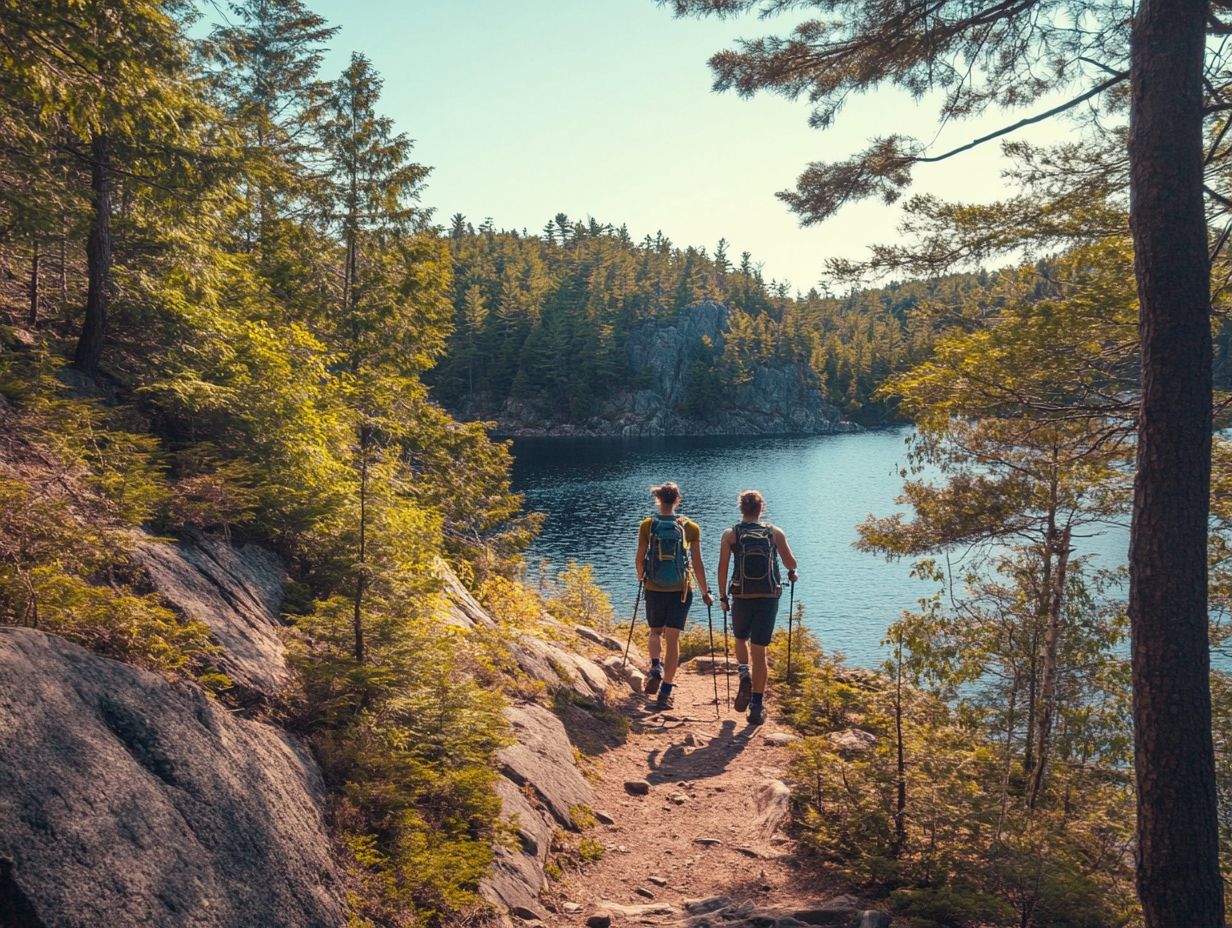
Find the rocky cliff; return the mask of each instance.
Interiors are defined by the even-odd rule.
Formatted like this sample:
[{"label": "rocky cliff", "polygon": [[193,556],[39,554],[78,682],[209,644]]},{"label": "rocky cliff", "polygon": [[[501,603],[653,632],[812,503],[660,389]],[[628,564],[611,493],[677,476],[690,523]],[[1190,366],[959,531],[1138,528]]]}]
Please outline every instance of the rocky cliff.
[{"label": "rocky cliff", "polygon": [[[752,365],[745,383],[719,388],[712,371],[724,348],[729,327],[727,307],[715,301],[703,301],[684,308],[666,322],[651,320],[640,323],[629,335],[625,351],[631,382],[602,400],[594,414],[579,422],[555,421],[534,401],[510,400],[494,413],[497,433],[510,436],[590,436],[623,437],[678,435],[749,435],[822,434],[859,429],[843,419],[840,410],[822,399],[816,375],[800,364],[778,363]],[[472,417],[483,417],[484,410],[471,410]]]},{"label": "rocky cliff", "polygon": [[323,814],[325,794],[317,766],[302,745],[270,725],[239,719],[191,684],[172,685],[156,675],[96,655],[66,641],[32,629],[0,628],[0,899],[0,924],[22,928],[95,928],[138,925],[231,928],[247,925],[323,928],[345,923],[342,888]]},{"label": "rocky cliff", "polygon": [[[0,627],[0,925],[4,928],[105,928],[140,925],[156,928],[328,928],[346,923],[344,867],[327,824],[329,806],[319,767],[305,746],[284,730],[242,717],[189,682],[174,683],[33,629]],[[574,744],[589,712],[601,708],[613,691],[641,685],[637,673],[620,671],[619,642],[588,629],[566,627],[545,615],[538,626],[507,645],[523,687],[541,696],[510,703],[506,711],[514,741],[498,754],[502,811],[518,839],[515,847],[498,846],[496,861],[480,892],[500,909],[536,915],[554,834],[575,829],[574,815],[593,802],[591,786],[576,766]],[[283,573],[279,560],[267,549],[192,535],[174,544],[141,537],[136,556],[152,590],[180,613],[208,624],[221,650],[217,661],[237,683],[240,709],[252,710],[276,703],[291,675],[278,629]],[[442,562],[441,620],[461,628],[497,632],[496,623]]]}]

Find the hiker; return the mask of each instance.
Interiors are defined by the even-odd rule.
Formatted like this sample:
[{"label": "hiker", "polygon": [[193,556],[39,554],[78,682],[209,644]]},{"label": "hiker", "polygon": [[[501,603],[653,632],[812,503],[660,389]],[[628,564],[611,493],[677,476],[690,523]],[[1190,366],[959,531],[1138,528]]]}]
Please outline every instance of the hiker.
[{"label": "hiker", "polygon": [[649,490],[657,501],[657,512],[640,523],[636,559],[637,576],[644,589],[646,619],[649,627],[649,650],[651,665],[646,680],[645,693],[658,695],[655,708],[666,709],[673,706],[674,677],[679,663],[679,636],[685,626],[693,595],[692,586],[696,583],[707,606],[712,604],[700,551],[700,529],[696,523],[676,513],[681,497],[678,485],[668,482]]},{"label": "hiker", "polygon": [[[737,712],[748,709],[747,721],[751,724],[761,724],[765,719],[764,697],[768,674],[766,650],[772,639],[782,587],[778,561],[780,557],[788,569],[788,580],[793,583],[797,580],[797,562],[790,549],[785,534],[778,528],[761,520],[766,506],[762,494],[755,490],[746,490],[739,495],[741,522],[724,532],[721,543],[718,578],[721,594],[721,608],[726,612],[730,609],[739,674],[739,684],[734,706]],[[727,587],[728,563],[734,557],[731,585]]]}]

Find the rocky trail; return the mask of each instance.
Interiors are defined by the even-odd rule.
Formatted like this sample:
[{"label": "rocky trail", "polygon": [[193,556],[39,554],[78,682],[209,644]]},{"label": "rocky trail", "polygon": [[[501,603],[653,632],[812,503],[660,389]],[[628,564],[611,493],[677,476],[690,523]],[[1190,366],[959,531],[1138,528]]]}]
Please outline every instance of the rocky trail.
[{"label": "rocky trail", "polygon": [[[802,865],[794,839],[788,834],[791,792],[784,780],[795,735],[776,722],[772,693],[767,723],[753,727],[725,704],[726,685],[720,660],[718,712],[716,716],[710,660],[702,657],[684,664],[678,674],[674,709],[656,712],[651,697],[632,695],[620,708],[630,722],[627,738],[602,750],[592,748],[582,768],[594,787],[595,824],[585,834],[604,848],[602,858],[571,871],[554,884],[547,924],[605,928],[613,924],[687,925],[692,928],[802,928],[806,925],[842,925],[883,928],[890,920],[834,887],[821,884],[815,870]],[[733,671],[729,677],[734,696],[736,679]]]}]

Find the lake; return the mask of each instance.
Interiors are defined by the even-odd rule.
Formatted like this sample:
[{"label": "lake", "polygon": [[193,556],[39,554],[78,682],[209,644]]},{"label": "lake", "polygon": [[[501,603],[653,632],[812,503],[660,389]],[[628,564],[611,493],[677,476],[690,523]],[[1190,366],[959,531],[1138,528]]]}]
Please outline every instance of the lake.
[{"label": "lake", "polygon": [[[696,438],[641,439],[636,441],[548,439],[515,441],[514,489],[526,496],[527,508],[547,514],[540,535],[526,555],[533,576],[541,560],[557,571],[571,560],[593,564],[598,581],[610,595],[621,622],[631,614],[637,588],[633,564],[638,522],[653,510],[648,487],[671,479],[681,486],[683,502],[680,510],[702,526],[702,554],[710,581],[714,585],[720,533],[738,520],[737,494],[748,487],[760,490],[767,499],[767,519],[783,529],[800,563],[796,600],[805,604],[805,622],[828,650],[843,652],[854,665],[876,666],[888,656],[880,641],[888,625],[935,588],[910,577],[908,561],[894,563],[853,549],[857,524],[870,514],[885,515],[895,511],[911,429],[903,428],[847,434],[766,439]],[[1117,566],[1127,543],[1123,528],[1097,539],[1100,566]],[[689,621],[705,623],[705,608],[697,599]],[[780,626],[786,614],[786,594],[780,614]],[[715,603],[716,628],[721,620]]]}]

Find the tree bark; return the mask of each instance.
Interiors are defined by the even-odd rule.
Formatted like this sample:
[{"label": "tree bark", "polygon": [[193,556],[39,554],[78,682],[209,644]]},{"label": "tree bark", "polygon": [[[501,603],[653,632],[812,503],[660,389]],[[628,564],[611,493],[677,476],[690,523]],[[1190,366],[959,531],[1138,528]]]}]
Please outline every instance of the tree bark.
[{"label": "tree bark", "polygon": [[41,255],[39,242],[35,241],[33,245],[33,250],[29,283],[29,300],[28,321],[31,326],[36,326],[39,319],[40,287],[40,261]]},{"label": "tree bark", "polygon": [[92,220],[87,245],[88,288],[84,319],[74,358],[74,366],[87,373],[96,373],[101,358],[111,292],[112,241],[110,224],[113,188],[112,165],[112,143],[105,133],[94,135],[91,145]]},{"label": "tree bark", "polygon": [[903,634],[900,629],[897,645],[896,666],[895,714],[896,739],[897,787],[895,818],[895,836],[893,851],[895,858],[900,855],[906,845],[906,831],[905,822],[907,802],[907,790],[905,764],[905,748],[903,738],[903,708],[902,704],[903,684],[903,666],[902,662]]},{"label": "tree bark", "polygon": [[1137,796],[1137,883],[1147,927],[1223,928],[1223,892],[1218,865],[1217,814],[1209,680],[1207,553],[1212,413],[1212,368],[1208,244],[1202,189],[1202,78],[1207,6],[1206,0],[1141,0],[1133,25],[1130,156],[1131,218],[1140,309],[1142,387],[1130,551],[1129,614],[1131,618]]},{"label": "tree bark", "polygon": [[360,516],[355,589],[353,608],[354,657],[357,663],[364,663],[366,655],[363,622],[363,602],[367,584],[366,542],[367,524],[368,460],[369,430],[365,425],[360,431],[360,486],[359,490]]},{"label": "tree bark", "polygon": [[1037,727],[1037,741],[1035,763],[1031,771],[1027,797],[1028,809],[1036,808],[1043,785],[1051,743],[1051,737],[1055,710],[1058,655],[1062,624],[1065,585],[1070,554],[1071,529],[1067,526],[1058,537],[1049,537],[1048,544],[1056,553],[1056,563],[1053,576],[1043,654],[1043,664],[1040,688],[1040,715]]}]

